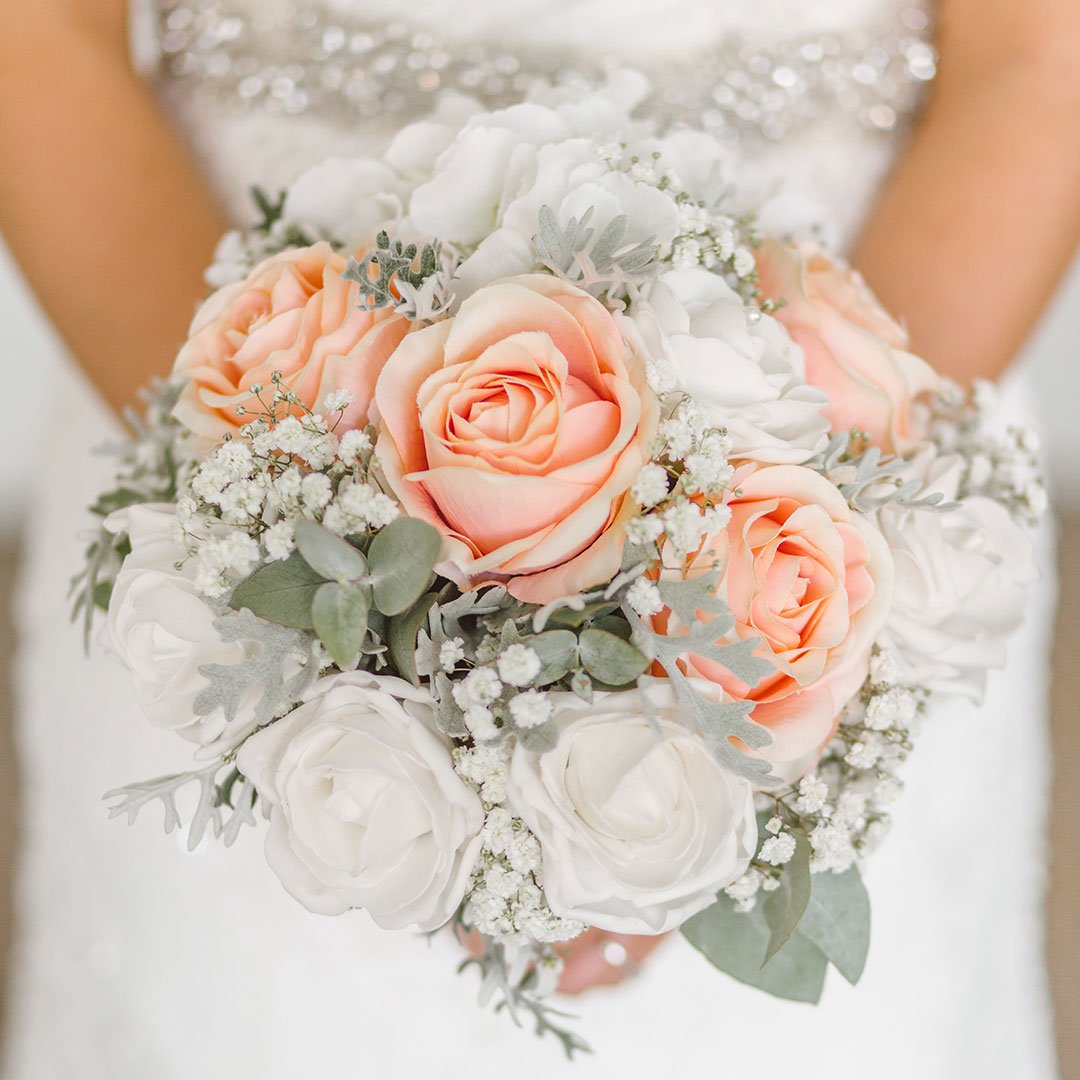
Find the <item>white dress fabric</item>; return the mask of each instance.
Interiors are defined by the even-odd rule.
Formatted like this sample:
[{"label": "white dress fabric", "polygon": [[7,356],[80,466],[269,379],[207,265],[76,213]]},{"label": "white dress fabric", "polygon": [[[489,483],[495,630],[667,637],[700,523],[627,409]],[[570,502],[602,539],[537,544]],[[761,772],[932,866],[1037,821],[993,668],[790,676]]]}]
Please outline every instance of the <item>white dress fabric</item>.
[{"label": "white dress fabric", "polygon": [[[207,842],[190,856],[150,808],[132,828],[106,818],[101,794],[117,785],[191,767],[183,744],[142,720],[124,671],[100,655],[85,659],[79,632],[66,624],[65,584],[81,562],[80,513],[107,479],[108,461],[86,458],[114,429],[104,410],[72,366],[49,429],[50,480],[31,520],[23,596],[19,732],[25,810],[18,895],[19,925],[2,1076],[8,1080],[276,1080],[299,1077],[542,1077],[564,1068],[561,1047],[475,1005],[476,975],[454,973],[461,955],[453,941],[379,931],[361,912],[333,919],[309,914],[287,895],[263,860],[260,832],[249,829],[232,850]],[[1037,591],[1026,627],[1012,643],[1010,667],[992,677],[985,706],[937,706],[909,764],[892,834],[866,868],[875,919],[869,965],[855,990],[831,973],[819,1008],[776,1001],[721,974],[677,935],[662,945],[637,978],[568,1003],[597,1053],[573,1066],[575,1077],[702,1076],[904,1080],[1049,1080],[1056,1075],[1042,957],[1047,655],[1053,581],[1048,575]],[[903,13],[895,0],[723,0],[666,4],[636,0],[416,0],[402,15],[453,42],[497,41],[503,49],[602,51],[648,68],[656,81],[685,64],[689,49],[734,32],[781,44],[785,37],[880,32]],[[162,91],[214,182],[238,215],[248,183],[273,188],[321,156],[375,149],[402,118],[350,122],[342,116],[235,109],[182,78]],[[810,130],[754,147],[733,171],[755,193],[800,192],[832,214],[828,223],[842,239],[851,237],[899,141],[868,130],[838,108]],[[365,18],[399,17],[391,0],[364,0]],[[331,22],[362,6],[338,0],[315,17]],[[1005,397],[1023,415],[1023,377],[1017,373]],[[231,7],[265,14],[271,0],[235,0]],[[1046,536],[1041,565],[1051,565]]]}]

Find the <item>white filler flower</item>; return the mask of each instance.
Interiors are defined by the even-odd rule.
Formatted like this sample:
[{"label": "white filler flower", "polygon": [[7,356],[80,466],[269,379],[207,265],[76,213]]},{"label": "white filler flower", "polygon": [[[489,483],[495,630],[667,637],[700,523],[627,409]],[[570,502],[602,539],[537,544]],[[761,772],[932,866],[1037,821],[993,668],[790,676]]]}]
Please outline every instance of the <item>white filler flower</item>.
[{"label": "white filler flower", "polygon": [[238,754],[238,767],[255,784],[259,797],[271,810],[266,846],[267,860],[288,891],[310,911],[336,915],[352,908],[363,908],[382,928],[433,930],[448,922],[460,904],[481,845],[484,812],[479,797],[455,772],[449,743],[434,726],[434,703],[428,694],[397,678],[358,672],[327,677],[315,686],[302,706],[249,739]]},{"label": "white filler flower", "polygon": [[194,700],[208,685],[198,668],[211,664],[238,664],[259,647],[256,643],[224,642],[214,625],[216,615],[196,588],[196,559],[186,559],[187,551],[175,542],[178,520],[173,506],[140,504],[111,517],[106,525],[129,532],[132,549],[119,572],[111,595],[105,633],[106,644],[131,673],[137,698],[151,725],[174,731],[205,749],[199,756],[213,756],[236,746],[256,725],[253,709],[260,695],[255,687],[229,722],[221,708],[205,716],[195,716]]},{"label": "white filler flower", "polygon": [[718,892],[744,874],[758,843],[751,784],[722,767],[706,743],[680,721],[678,707],[669,685],[659,680],[648,685],[657,723],[649,723],[640,690],[595,695],[591,705],[570,694],[551,694],[561,738],[555,749],[541,756],[516,746],[511,761],[508,804],[540,841],[543,854],[542,880],[549,906],[556,915],[579,920],[608,931],[635,934],[659,934],[670,930],[713,903]]}]

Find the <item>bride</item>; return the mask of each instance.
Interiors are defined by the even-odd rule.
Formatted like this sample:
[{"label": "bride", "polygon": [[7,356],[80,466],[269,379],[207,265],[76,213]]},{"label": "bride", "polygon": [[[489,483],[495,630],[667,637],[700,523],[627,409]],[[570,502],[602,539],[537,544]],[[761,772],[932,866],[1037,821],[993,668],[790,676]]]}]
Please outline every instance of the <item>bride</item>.
[{"label": "bride", "polygon": [[[248,185],[280,186],[322,156],[372,151],[449,89],[494,105],[519,97],[536,78],[594,82],[609,58],[645,69],[655,86],[645,113],[710,129],[731,145],[732,178],[749,198],[764,200],[777,223],[815,221],[841,240],[889,308],[904,314],[919,351],[957,380],[1001,376],[1039,314],[1080,234],[1080,143],[1075,139],[1080,15],[1071,0],[944,0],[934,12],[912,0],[476,0],[467,4],[445,0],[188,0],[129,6],[122,0],[0,0],[0,227],[78,362],[48,402],[48,473],[32,523],[22,608],[20,745],[25,803],[17,943],[3,1072],[11,1080],[123,1080],[326,1075],[464,1076],[500,1067],[524,1078],[559,1068],[560,1050],[475,1007],[454,969],[461,949],[448,937],[422,943],[376,929],[361,912],[335,920],[309,914],[283,893],[264,862],[253,830],[230,853],[208,844],[189,857],[146,815],[130,830],[106,821],[100,795],[128,778],[183,770],[174,742],[142,722],[123,671],[83,657],[78,634],[66,626],[64,584],[79,563],[80,514],[108,470],[88,453],[119,429],[112,413],[173,359],[217,237],[244,214]],[[868,971],[856,991],[832,979],[819,1009],[774,1000],[725,978],[679,938],[662,942],[586,940],[570,954],[566,989],[620,982],[579,999],[585,1033],[599,1053],[576,1067],[580,1076],[747,1074],[755,1067],[797,1077],[1048,1080],[1056,1074],[1040,948],[1047,754],[1043,721],[1051,582],[1046,580],[1006,672],[997,673],[982,709],[938,709],[913,759],[893,835],[867,868],[876,921]],[[1006,375],[1005,407],[1025,416],[1024,374]],[[936,71],[941,70],[918,123],[909,124]]]}]

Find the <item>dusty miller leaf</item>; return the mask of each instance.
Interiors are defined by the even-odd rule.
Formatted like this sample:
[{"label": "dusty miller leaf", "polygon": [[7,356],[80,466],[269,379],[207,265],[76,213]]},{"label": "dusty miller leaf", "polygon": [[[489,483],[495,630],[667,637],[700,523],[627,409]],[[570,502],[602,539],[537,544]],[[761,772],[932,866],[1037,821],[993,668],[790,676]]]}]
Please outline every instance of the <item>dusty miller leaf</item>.
[{"label": "dusty miller leaf", "polygon": [[219,761],[204,769],[155,778],[109,791],[103,799],[119,799],[109,810],[109,819],[124,815],[130,824],[134,823],[142,809],[154,801],[160,802],[164,810],[164,826],[166,834],[184,825],[176,801],[178,791],[192,784],[198,784],[198,799],[188,828],[187,849],[193,851],[209,831],[214,837],[223,836],[227,846],[233,844],[243,824],[256,824],[252,808],[254,787],[245,778],[237,805],[225,820],[221,807],[226,804],[225,785],[219,784],[218,777],[224,765]]},{"label": "dusty miller leaf", "polygon": [[[238,613],[224,615],[215,620],[214,625],[224,641],[258,645],[257,652],[234,665],[211,664],[200,667],[199,672],[209,684],[194,700],[195,715],[208,715],[221,707],[228,721],[234,720],[238,709],[254,687],[262,691],[253,712],[257,724],[265,724],[289,710],[317,677],[318,669],[311,635],[261,620],[245,608]],[[285,674],[290,663],[300,663],[299,671],[287,679]]]}]

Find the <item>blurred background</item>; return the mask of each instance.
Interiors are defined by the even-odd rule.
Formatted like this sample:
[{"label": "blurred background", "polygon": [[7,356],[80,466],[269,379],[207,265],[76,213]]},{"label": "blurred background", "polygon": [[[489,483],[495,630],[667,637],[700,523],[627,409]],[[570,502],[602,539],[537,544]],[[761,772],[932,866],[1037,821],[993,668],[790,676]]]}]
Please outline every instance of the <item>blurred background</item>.
[{"label": "blurred background", "polygon": [[[1029,362],[1035,367],[1060,542],[1061,598],[1056,646],[1053,703],[1055,789],[1050,831],[1052,861],[1048,908],[1048,956],[1055,997],[1063,1080],[1080,1080],[1080,841],[1080,670],[1080,440],[1080,423],[1075,406],[1080,400],[1080,259],[1029,347]],[[0,325],[5,354],[0,362],[0,400],[7,403],[0,428],[0,1010],[3,997],[3,978],[12,932],[11,892],[19,832],[17,763],[13,736],[15,707],[11,668],[17,640],[9,605],[18,574],[20,530],[31,493],[32,471],[26,468],[46,434],[38,420],[49,412],[41,407],[58,375],[61,346],[21,280],[6,250],[0,245]]]}]

